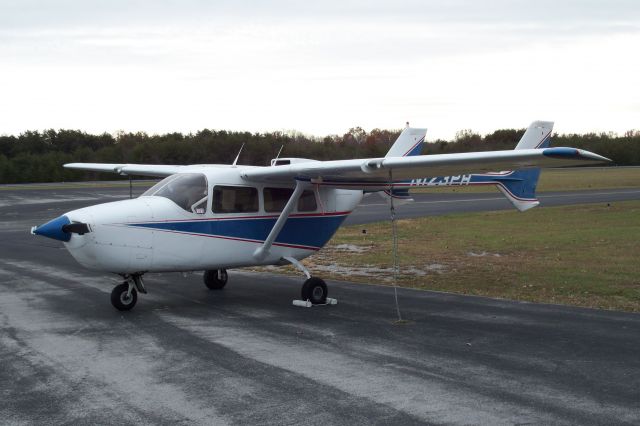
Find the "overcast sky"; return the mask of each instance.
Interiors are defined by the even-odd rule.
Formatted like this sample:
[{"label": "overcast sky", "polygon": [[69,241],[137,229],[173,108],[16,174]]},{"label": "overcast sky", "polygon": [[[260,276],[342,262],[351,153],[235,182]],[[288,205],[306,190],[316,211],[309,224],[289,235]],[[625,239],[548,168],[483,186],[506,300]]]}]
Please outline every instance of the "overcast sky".
[{"label": "overcast sky", "polygon": [[366,128],[402,128],[405,122],[429,128],[427,139],[452,138],[460,128],[485,133],[501,128],[525,128],[533,119],[554,120],[556,132],[623,131],[640,128],[640,0],[530,0],[455,0],[427,1],[325,0],[321,2],[294,1],[114,0],[0,0],[0,134],[16,134],[29,129],[70,128],[92,132],[141,131],[152,133],[196,131],[205,128],[257,131],[296,130],[312,135],[341,134],[354,125]]}]

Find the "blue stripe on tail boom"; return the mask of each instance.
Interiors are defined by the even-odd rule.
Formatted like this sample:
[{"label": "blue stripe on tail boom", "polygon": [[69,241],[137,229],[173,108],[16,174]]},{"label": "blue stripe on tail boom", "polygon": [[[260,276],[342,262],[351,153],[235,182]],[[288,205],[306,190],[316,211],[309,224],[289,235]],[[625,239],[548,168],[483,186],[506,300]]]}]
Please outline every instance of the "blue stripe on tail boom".
[{"label": "blue stripe on tail boom", "polygon": [[536,190],[537,184],[540,174],[540,168],[514,171],[504,175],[472,175],[470,183],[475,184],[483,183],[488,184],[499,184],[511,194],[516,199],[524,201],[536,201]]}]

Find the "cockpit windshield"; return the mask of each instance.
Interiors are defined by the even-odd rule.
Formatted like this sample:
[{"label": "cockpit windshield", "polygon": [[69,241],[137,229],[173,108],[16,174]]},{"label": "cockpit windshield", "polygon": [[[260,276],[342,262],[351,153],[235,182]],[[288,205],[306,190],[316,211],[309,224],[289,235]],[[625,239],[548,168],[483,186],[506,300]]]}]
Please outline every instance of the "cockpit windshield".
[{"label": "cockpit windshield", "polygon": [[144,196],[161,196],[169,199],[185,210],[193,213],[202,214],[206,213],[207,197],[208,190],[206,177],[202,174],[196,173],[185,173],[183,174],[176,174],[168,177],[159,182],[141,195]]}]

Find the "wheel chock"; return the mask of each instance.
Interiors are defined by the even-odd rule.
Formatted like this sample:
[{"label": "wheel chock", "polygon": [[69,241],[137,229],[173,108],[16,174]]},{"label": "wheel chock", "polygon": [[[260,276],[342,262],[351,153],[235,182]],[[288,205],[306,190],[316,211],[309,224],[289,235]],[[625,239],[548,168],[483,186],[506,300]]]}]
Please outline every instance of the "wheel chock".
[{"label": "wheel chock", "polygon": [[325,303],[323,304],[315,304],[317,305],[312,304],[309,300],[304,301],[302,300],[293,300],[292,304],[295,306],[309,308],[315,306],[337,305],[338,302],[337,299],[331,298],[327,298]]}]

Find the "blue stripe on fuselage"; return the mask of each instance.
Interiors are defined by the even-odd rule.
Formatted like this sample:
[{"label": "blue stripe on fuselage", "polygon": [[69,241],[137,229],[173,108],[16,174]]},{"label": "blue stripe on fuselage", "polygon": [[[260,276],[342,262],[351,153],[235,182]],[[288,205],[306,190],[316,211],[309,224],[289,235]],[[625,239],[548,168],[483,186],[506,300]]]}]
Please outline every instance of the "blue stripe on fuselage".
[{"label": "blue stripe on fuselage", "polygon": [[[254,218],[220,219],[185,221],[174,221],[128,224],[132,226],[184,233],[243,240],[264,241],[275,224],[277,217],[268,217],[264,218]],[[274,244],[282,244],[320,248],[327,243],[348,215],[338,215],[317,216],[305,217],[290,217],[285,224]]]}]

